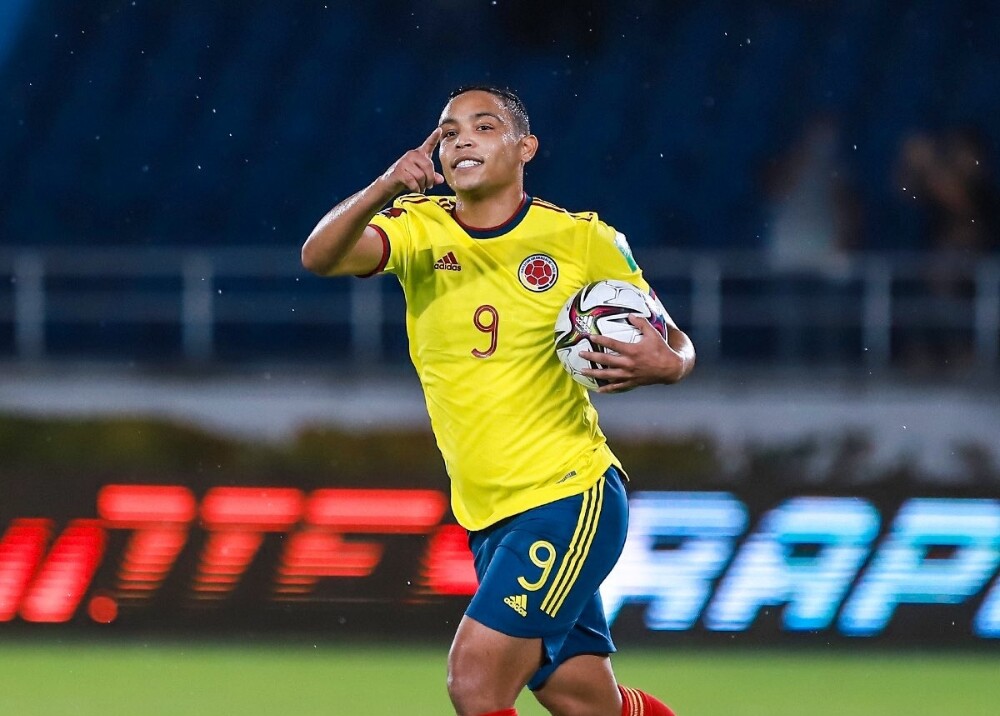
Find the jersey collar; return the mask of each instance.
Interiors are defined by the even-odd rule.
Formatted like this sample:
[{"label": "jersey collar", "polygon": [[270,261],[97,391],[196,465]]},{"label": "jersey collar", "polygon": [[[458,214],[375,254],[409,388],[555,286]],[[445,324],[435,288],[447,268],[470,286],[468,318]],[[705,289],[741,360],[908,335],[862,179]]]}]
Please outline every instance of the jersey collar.
[{"label": "jersey collar", "polygon": [[477,239],[485,239],[498,237],[516,228],[525,217],[532,202],[531,197],[524,193],[520,203],[511,217],[495,227],[483,228],[473,227],[465,224],[458,218],[454,208],[451,211],[451,216],[460,227],[471,237]]}]

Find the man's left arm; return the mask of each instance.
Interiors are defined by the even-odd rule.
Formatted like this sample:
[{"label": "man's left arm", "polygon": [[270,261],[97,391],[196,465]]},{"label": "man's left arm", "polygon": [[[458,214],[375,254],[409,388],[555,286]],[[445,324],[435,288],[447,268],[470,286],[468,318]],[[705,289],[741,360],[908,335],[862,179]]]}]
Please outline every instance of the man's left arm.
[{"label": "man's left arm", "polygon": [[579,357],[601,365],[600,369],[589,369],[582,371],[583,375],[609,382],[597,390],[601,393],[615,393],[627,391],[640,386],[658,383],[673,384],[685,378],[694,368],[696,357],[693,344],[688,336],[676,326],[672,319],[667,316],[667,339],[662,337],[646,318],[636,315],[629,318],[630,322],[641,331],[641,339],[633,343],[627,343],[604,336],[590,335],[591,342],[619,353],[615,355],[599,352],[581,352]]}]

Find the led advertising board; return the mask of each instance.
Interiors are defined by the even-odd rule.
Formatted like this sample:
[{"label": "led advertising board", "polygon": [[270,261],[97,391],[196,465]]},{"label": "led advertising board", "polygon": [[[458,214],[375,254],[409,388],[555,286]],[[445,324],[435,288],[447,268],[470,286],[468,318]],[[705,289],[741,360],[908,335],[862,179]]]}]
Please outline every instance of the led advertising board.
[{"label": "led advertising board", "polygon": [[[0,630],[48,624],[179,627],[208,624],[276,628],[314,624],[348,613],[372,620],[422,619],[450,630],[445,622],[460,613],[476,584],[464,530],[451,522],[446,493],[425,489],[368,489],[219,486],[197,495],[185,485],[109,485],[101,486],[87,515],[61,520],[35,514],[11,517],[0,529]],[[683,633],[707,639],[737,634],[763,639],[899,639],[912,643],[996,643],[1000,632],[1000,498],[970,496],[927,496],[789,495],[766,504],[727,492],[635,491],[630,496],[630,529],[622,557],[602,588],[605,610],[617,630],[651,636]]]}]

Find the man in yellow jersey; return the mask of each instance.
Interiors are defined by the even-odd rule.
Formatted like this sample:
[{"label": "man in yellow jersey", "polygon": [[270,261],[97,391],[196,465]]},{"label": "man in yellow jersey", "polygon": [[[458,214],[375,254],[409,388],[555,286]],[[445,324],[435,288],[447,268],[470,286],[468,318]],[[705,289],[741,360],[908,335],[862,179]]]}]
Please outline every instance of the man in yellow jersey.
[{"label": "man in yellow jersey", "polygon": [[[370,276],[385,272],[396,274],[404,290],[410,355],[423,387],[432,427],[451,479],[453,512],[468,532],[480,585],[457,630],[448,661],[448,691],[458,716],[514,716],[516,696],[527,685],[542,705],[556,716],[664,716],[673,713],[653,696],[617,684],[608,658],[614,649],[597,590],[620,555],[627,528],[627,503],[619,463],[608,447],[587,392],[561,368],[553,348],[554,321],[561,305],[581,286],[600,279],[623,279],[649,291],[623,236],[591,213],[571,213],[524,193],[523,170],[539,148],[523,104],[512,91],[476,85],[453,91],[435,129],[418,148],[408,151],[371,184],[334,207],[318,224],[302,247],[302,264],[316,274]],[[617,392],[648,384],[679,382],[694,366],[692,342],[669,320],[666,341],[643,319],[635,318],[644,338],[631,345],[596,335],[592,340],[620,354],[583,354],[602,367],[586,373],[608,382],[600,391]],[[455,196],[424,196],[424,192],[446,181]],[[433,153],[439,147],[440,173],[434,168]]]}]

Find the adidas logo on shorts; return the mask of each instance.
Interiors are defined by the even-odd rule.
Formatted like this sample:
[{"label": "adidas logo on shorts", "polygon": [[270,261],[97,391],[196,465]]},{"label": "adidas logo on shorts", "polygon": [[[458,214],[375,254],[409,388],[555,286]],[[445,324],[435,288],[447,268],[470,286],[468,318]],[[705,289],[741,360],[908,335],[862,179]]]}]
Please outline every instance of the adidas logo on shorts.
[{"label": "adidas logo on shorts", "polygon": [[527,594],[521,594],[519,595],[505,597],[503,601],[523,617],[527,615]]},{"label": "adidas logo on shorts", "polygon": [[434,263],[433,268],[437,270],[460,271],[462,270],[462,266],[458,261],[453,252],[450,251]]}]

